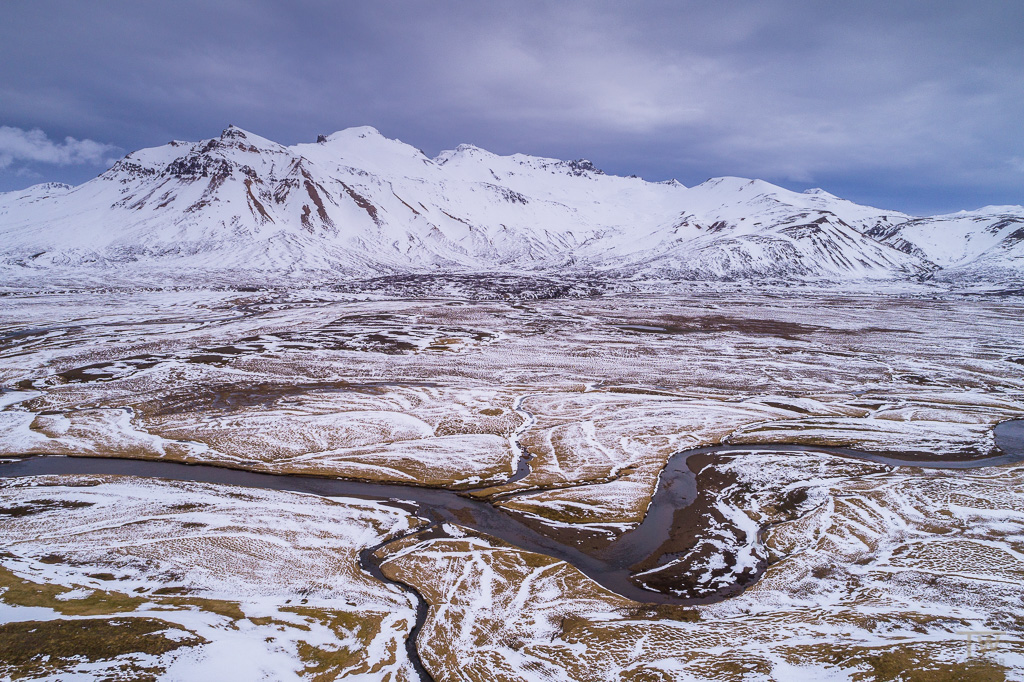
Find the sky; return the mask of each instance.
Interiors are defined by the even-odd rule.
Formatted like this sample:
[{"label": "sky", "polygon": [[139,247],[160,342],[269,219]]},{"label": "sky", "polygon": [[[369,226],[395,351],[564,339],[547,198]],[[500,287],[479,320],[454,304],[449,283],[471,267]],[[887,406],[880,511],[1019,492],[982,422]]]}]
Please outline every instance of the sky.
[{"label": "sky", "polygon": [[0,23],[0,192],[48,181],[84,183],[129,151],[181,140],[210,139],[231,123],[284,144],[313,141],[318,134],[368,124],[431,155],[467,142],[497,153],[589,159],[608,173],[695,184],[722,174],[760,178],[798,191],[816,186],[860,203],[924,214],[1024,202],[1024,7],[1020,0],[774,0],[662,1],[481,1],[267,2],[262,0],[75,2],[5,2]]}]

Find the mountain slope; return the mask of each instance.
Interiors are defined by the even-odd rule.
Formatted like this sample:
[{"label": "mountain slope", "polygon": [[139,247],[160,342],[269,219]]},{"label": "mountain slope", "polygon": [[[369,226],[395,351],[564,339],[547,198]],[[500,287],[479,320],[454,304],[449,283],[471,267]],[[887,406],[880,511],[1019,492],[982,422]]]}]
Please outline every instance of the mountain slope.
[{"label": "mountain slope", "polygon": [[520,155],[498,156],[467,144],[429,159],[420,150],[365,127],[341,131],[312,143],[287,147],[232,126],[218,138],[196,142],[178,142],[133,152],[96,179],[75,188],[50,184],[0,195],[0,261],[6,278],[51,271],[184,272],[194,273],[249,272],[362,276],[385,273],[450,271],[581,272],[702,279],[769,277],[788,279],[890,278],[923,275],[936,268],[927,248],[905,247],[897,228],[914,222],[911,216],[857,205],[819,190],[798,194],[755,179],[717,178],[694,187],[606,175],[586,161],[563,161]]},{"label": "mountain slope", "polygon": [[878,225],[866,230],[865,234],[906,253],[916,255],[942,266],[942,278],[999,279],[1024,274],[1024,206],[990,206],[974,211],[912,219],[900,224],[886,226]]}]

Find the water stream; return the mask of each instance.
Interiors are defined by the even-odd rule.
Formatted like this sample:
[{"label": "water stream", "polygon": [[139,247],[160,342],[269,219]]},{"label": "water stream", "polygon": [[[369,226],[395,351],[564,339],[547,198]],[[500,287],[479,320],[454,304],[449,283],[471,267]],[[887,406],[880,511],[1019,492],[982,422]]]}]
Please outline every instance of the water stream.
[{"label": "water stream", "polygon": [[[354,497],[398,505],[428,520],[434,533],[443,522],[458,525],[495,537],[527,551],[540,553],[566,561],[609,590],[641,603],[688,604],[713,601],[724,598],[719,594],[697,599],[679,597],[642,588],[630,580],[630,566],[654,553],[671,534],[674,515],[697,498],[696,479],[687,462],[691,456],[748,452],[815,452],[870,461],[891,466],[910,466],[934,468],[976,468],[1024,461],[1024,419],[997,424],[994,433],[997,446],[1004,454],[987,458],[951,461],[923,455],[878,454],[845,448],[790,445],[718,445],[677,452],[670,457],[659,478],[659,485],[641,525],[623,534],[595,557],[564,541],[549,536],[524,523],[512,513],[463,493],[444,489],[309,476],[259,473],[216,466],[162,461],[92,457],[35,456],[6,460],[0,467],[0,477],[99,474],[191,481],[305,493],[333,497]],[[427,678],[415,648],[415,637],[426,616],[427,606],[417,594],[419,602],[417,621],[410,638],[410,655],[417,670]],[[397,585],[382,575],[374,547],[360,553],[362,565],[377,578]],[[529,454],[516,442],[521,458],[512,479],[519,480],[529,472]],[[519,401],[515,409],[532,420]]]}]

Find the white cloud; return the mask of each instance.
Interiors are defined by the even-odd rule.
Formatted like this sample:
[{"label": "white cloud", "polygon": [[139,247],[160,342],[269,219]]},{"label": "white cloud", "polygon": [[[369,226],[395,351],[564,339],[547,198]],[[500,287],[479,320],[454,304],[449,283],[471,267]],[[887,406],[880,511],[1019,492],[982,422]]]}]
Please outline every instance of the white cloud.
[{"label": "white cloud", "polygon": [[110,153],[118,150],[116,146],[87,139],[79,140],[69,136],[62,142],[52,141],[41,129],[24,130],[20,128],[8,126],[0,126],[0,169],[6,168],[17,162],[30,162],[60,165],[73,165],[84,164],[101,165],[107,163]]}]

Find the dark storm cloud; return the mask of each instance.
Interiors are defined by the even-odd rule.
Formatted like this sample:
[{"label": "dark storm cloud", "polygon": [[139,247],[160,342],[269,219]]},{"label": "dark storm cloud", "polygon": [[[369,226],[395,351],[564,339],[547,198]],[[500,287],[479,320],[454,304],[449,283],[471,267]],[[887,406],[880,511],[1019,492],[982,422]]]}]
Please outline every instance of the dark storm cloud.
[{"label": "dark storm cloud", "polygon": [[[8,3],[0,23],[0,125],[128,148],[213,136],[229,122],[287,144],[352,125],[371,125],[433,153],[467,141],[500,153],[522,152],[562,157],[587,156],[610,171],[694,183],[718,174],[756,176],[797,188],[816,184],[856,200],[911,210],[944,210],[993,203],[1021,203],[1024,180],[1024,3],[896,0],[842,3],[765,0],[745,2],[428,2]],[[0,170],[0,190],[27,184],[16,172],[81,180],[99,169],[24,161]]]}]

